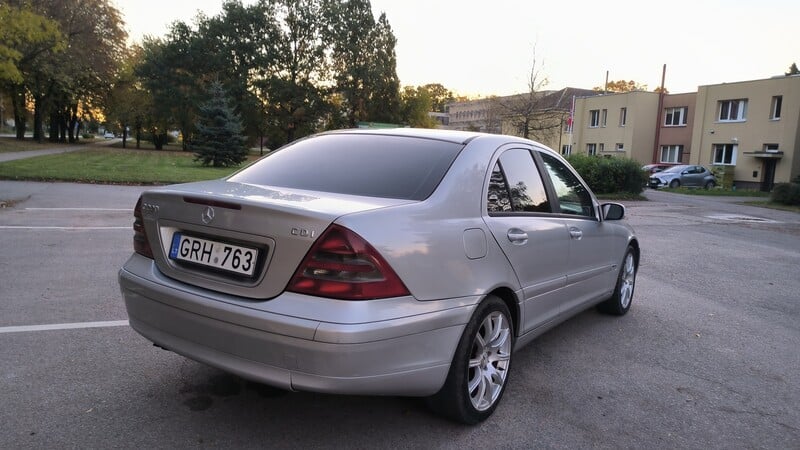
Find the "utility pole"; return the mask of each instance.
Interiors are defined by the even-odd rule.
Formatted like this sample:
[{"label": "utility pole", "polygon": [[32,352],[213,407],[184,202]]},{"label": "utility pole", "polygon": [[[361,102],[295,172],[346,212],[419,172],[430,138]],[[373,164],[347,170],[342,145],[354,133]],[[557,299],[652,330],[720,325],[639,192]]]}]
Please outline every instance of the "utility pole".
[{"label": "utility pole", "polygon": [[665,82],[666,64],[663,64],[661,86],[659,94],[657,117],[655,132],[654,145],[652,163],[658,163],[659,159],[658,155],[660,136],[661,126],[663,114],[663,109],[665,93]]}]

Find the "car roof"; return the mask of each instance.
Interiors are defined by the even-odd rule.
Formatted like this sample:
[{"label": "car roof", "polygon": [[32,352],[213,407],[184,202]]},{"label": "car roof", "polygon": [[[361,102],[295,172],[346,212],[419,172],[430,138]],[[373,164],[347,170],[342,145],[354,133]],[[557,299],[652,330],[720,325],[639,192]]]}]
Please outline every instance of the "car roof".
[{"label": "car roof", "polygon": [[349,129],[328,131],[320,134],[348,134],[353,135],[357,134],[383,136],[389,136],[408,137],[432,139],[440,140],[454,143],[465,144],[474,139],[483,136],[491,136],[485,133],[456,130],[430,129],[414,128],[386,128],[384,129]]}]

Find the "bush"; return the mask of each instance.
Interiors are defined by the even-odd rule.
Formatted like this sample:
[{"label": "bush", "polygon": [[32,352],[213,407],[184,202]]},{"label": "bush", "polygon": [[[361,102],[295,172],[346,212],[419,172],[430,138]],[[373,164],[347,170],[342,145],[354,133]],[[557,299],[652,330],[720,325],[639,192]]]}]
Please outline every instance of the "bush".
[{"label": "bush", "polygon": [[780,183],[775,185],[771,195],[771,200],[776,203],[780,203],[786,205],[800,206],[800,184],[794,183]]},{"label": "bush", "polygon": [[578,154],[567,158],[570,163],[587,183],[596,194],[625,193],[640,194],[647,181],[647,174],[642,170],[639,162],[629,158],[604,158]]}]

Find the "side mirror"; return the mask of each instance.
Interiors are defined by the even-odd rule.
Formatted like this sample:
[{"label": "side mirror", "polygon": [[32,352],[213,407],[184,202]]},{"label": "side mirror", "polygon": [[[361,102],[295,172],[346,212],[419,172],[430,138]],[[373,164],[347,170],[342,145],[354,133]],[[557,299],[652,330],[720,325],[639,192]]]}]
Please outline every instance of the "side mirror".
[{"label": "side mirror", "polygon": [[605,203],[601,205],[604,220],[620,220],[624,218],[625,212],[625,208],[623,205],[616,203]]}]

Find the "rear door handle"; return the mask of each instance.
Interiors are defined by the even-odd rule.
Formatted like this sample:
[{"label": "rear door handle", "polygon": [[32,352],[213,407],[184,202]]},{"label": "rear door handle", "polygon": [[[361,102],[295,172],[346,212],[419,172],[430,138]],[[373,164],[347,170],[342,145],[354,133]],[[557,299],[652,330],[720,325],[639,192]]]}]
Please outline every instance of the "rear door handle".
[{"label": "rear door handle", "polygon": [[581,230],[575,227],[571,227],[570,226],[569,231],[571,238],[578,240],[582,239],[582,234],[583,234]]},{"label": "rear door handle", "polygon": [[528,242],[528,234],[523,230],[517,228],[513,228],[508,230],[507,237],[511,243],[518,245],[522,245]]}]

